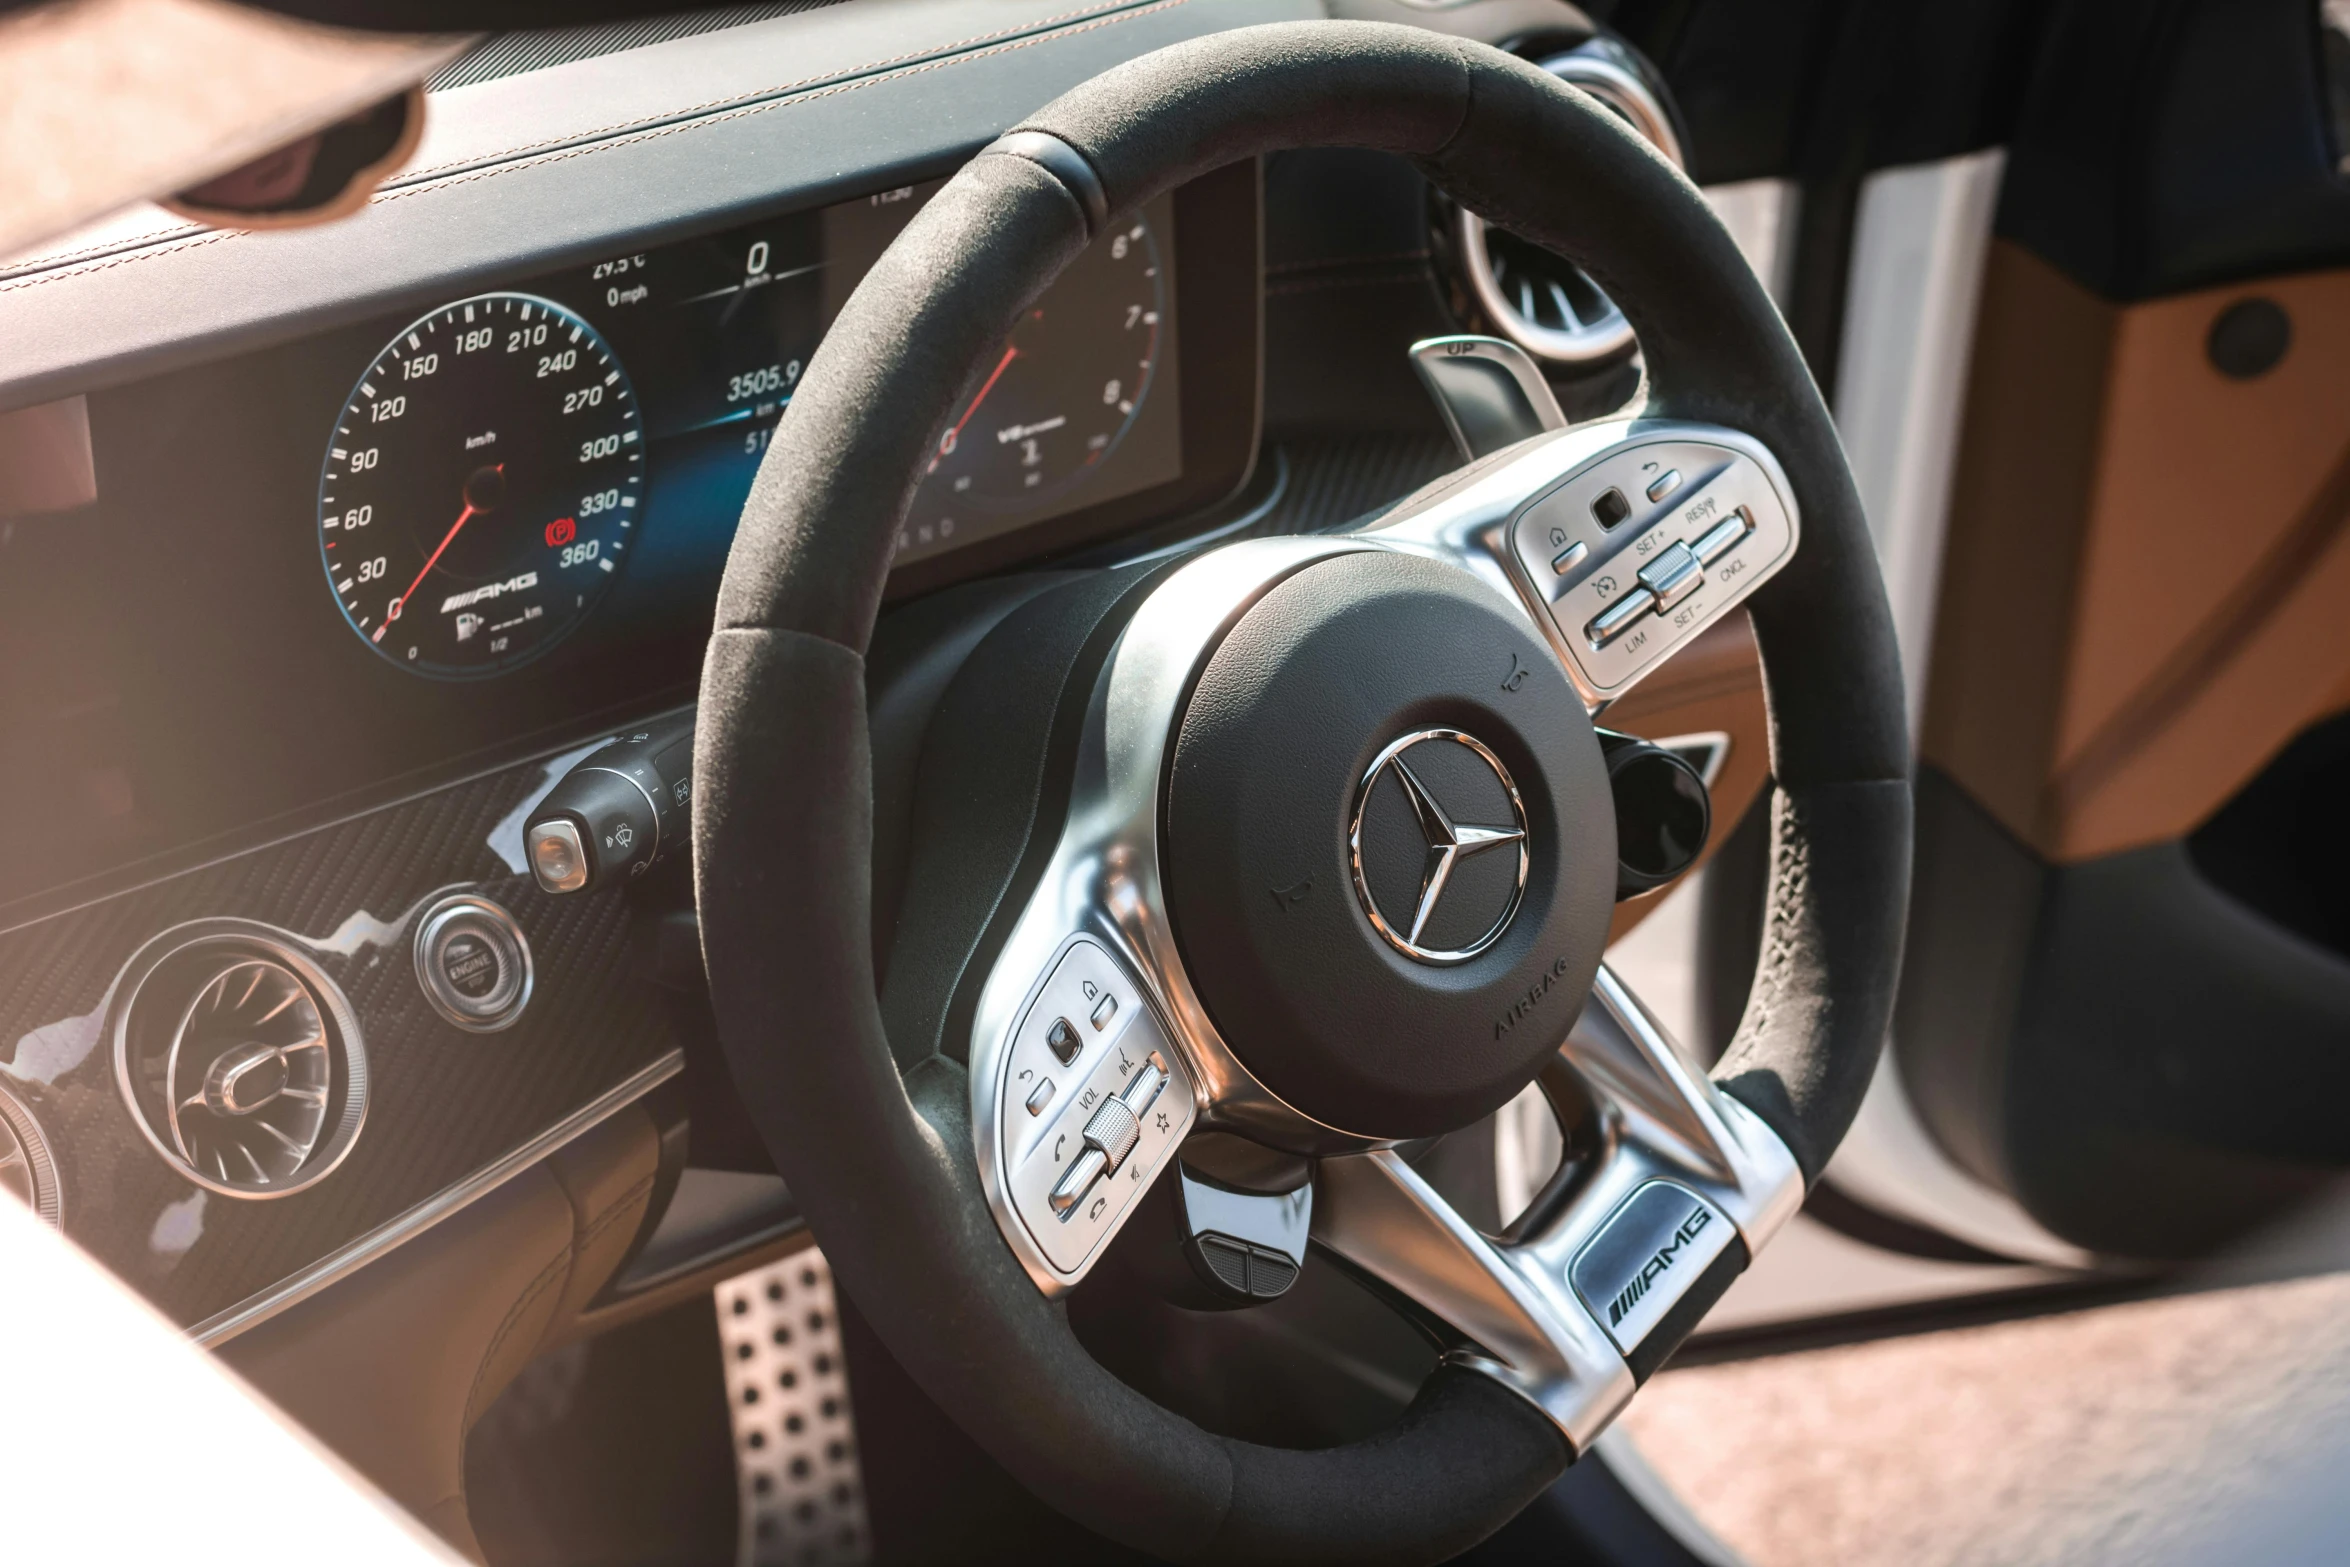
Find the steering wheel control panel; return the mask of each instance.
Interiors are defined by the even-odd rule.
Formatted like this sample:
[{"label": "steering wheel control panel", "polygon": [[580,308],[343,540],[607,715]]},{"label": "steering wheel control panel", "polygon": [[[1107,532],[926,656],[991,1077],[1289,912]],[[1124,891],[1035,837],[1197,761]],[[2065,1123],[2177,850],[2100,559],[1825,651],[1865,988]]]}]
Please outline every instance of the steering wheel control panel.
[{"label": "steering wheel control panel", "polygon": [[1751,454],[1726,446],[1679,438],[1619,446],[1526,503],[1508,530],[1518,573],[1553,621],[1559,646],[1587,695],[1604,700],[1621,694],[1654,664],[1743,600],[1787,563],[1797,544],[1796,514],[1782,481]]},{"label": "steering wheel control panel", "polygon": [[1103,946],[1082,937],[1066,945],[1016,1026],[1003,1062],[1004,1081],[997,1099],[997,1139],[1011,1200],[1023,1225],[1055,1270],[1074,1274],[1149,1186],[1188,1132],[1194,1116],[1194,1094],[1180,1057],[1135,982]]}]

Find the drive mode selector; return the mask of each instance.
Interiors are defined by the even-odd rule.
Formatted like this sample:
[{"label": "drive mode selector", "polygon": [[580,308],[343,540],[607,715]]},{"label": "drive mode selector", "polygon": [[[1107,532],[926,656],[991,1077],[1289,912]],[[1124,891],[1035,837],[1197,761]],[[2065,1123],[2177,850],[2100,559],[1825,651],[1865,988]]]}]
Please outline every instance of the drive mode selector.
[{"label": "drive mode selector", "polygon": [[414,950],[418,980],[429,1003],[448,1021],[471,1032],[493,1032],[510,1026],[520,1017],[532,991],[533,971],[529,947],[518,925],[501,906],[475,895],[454,895],[434,903],[419,920]]}]

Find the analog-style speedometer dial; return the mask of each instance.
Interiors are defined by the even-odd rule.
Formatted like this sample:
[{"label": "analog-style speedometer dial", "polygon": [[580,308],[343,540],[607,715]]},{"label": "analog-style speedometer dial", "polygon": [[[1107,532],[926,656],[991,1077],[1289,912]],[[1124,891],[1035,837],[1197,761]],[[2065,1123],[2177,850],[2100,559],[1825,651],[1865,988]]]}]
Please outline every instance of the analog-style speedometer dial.
[{"label": "analog-style speedometer dial", "polygon": [[321,475],[320,553],[337,602],[360,639],[394,664],[437,677],[500,673],[544,651],[586,617],[613,581],[630,548],[644,481],[643,424],[627,376],[601,336],[579,316],[543,298],[495,292],[445,305],[402,330],[369,365],[338,418]]}]

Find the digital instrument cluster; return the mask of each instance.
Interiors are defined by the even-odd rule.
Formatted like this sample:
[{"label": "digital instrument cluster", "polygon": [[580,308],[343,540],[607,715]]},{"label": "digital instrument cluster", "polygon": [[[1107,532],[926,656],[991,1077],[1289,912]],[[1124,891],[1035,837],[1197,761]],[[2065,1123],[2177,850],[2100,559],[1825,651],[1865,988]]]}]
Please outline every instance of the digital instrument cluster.
[{"label": "digital instrument cluster", "polygon": [[[418,675],[464,679],[498,674],[533,659],[589,619],[628,564],[638,537],[667,511],[738,513],[758,462],[822,335],[864,273],[938,185],[934,181],[587,265],[523,290],[484,293],[442,304],[398,329],[359,373],[327,440],[318,494],[319,553],[326,578],[350,628],[373,652]],[[897,546],[907,563],[1180,477],[1183,433],[1174,385],[1173,205],[1163,200],[1092,245],[1026,314],[936,443]]]},{"label": "digital instrument cluster", "polygon": [[[689,697],[700,670],[719,580],[758,467],[822,340],[860,282],[938,185],[900,183],[759,216],[714,215],[708,231],[625,242],[553,265],[536,260],[368,305],[327,324],[279,322],[266,339],[92,388],[31,412],[76,435],[89,472],[66,500],[0,528],[0,761],[57,784],[45,810],[0,819],[0,908],[18,912],[91,877],[146,877],[205,861],[248,834],[281,834],[613,732]],[[922,464],[886,596],[892,604],[985,573],[1178,538],[1240,490],[1254,463],[1260,403],[1260,181],[1253,163],[1208,174],[1148,204],[1080,256],[969,377]]]}]

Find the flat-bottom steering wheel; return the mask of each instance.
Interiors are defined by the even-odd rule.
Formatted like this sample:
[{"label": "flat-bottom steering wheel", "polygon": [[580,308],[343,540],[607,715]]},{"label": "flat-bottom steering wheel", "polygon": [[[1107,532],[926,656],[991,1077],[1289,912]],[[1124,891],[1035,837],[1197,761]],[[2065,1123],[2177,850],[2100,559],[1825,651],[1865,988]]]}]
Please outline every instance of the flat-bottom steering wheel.
[{"label": "flat-bottom steering wheel", "polygon": [[[926,1392],[1035,1493],[1100,1533],[1177,1561],[1436,1561],[1509,1519],[1591,1441],[1801,1200],[1855,1113],[1889,1021],[1909,865],[1908,747],[1894,639],[1861,508],[1828,415],[1780,318],[1693,186],[1589,97],[1497,50],[1399,26],[1310,22],[1237,31],[1162,50],[1081,85],[981,152],[928,203],[864,280],[814,357],[766,456],[726,567],[700,702],[695,863],[707,969],[724,1046],[744,1101],[850,1294]],[[1260,153],[1313,145],[1400,153],[1472,210],[1581,264],[1636,325],[1650,384],[1639,416],[1523,440],[1347,535],[1241,542],[1168,563],[1050,579],[977,645],[927,736],[903,908],[877,984],[867,651],[901,519],[940,429],[1022,313],[1088,243],[1179,182]],[[1442,1326],[1445,1354],[1393,1429],[1339,1448],[1290,1452],[1214,1435],[1129,1388],[1081,1348],[1061,1301],[1132,1219],[1161,1223],[1184,1139],[1204,1132],[1310,1170],[1314,1244]],[[1761,962],[1740,1031],[1710,1080],[1689,1070],[1600,961],[1617,879],[1616,816],[1592,712],[1767,579],[1750,606],[1767,678],[1776,797]],[[1488,1116],[1538,1078],[1562,1117],[1571,1157],[1525,1215],[1499,1236],[1467,1224],[1397,1150]],[[1279,1250],[1226,1236],[1216,1262],[1241,1290],[1284,1266]]]}]

